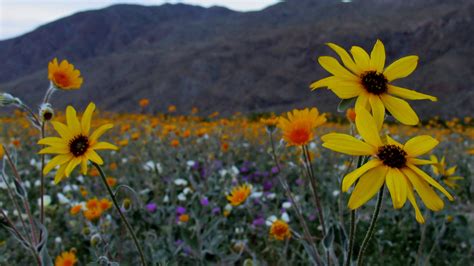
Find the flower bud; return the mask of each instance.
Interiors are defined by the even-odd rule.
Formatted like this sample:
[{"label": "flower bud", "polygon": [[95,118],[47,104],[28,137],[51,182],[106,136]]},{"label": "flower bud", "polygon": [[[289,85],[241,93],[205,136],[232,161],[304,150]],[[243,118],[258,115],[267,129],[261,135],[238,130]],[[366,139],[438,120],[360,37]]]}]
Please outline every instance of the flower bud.
[{"label": "flower bud", "polygon": [[39,110],[40,119],[43,121],[41,122],[51,121],[54,116],[54,111],[52,108],[51,104],[47,103],[45,103],[40,106],[40,112]]},{"label": "flower bud", "polygon": [[101,238],[99,234],[96,234],[92,236],[90,240],[91,246],[96,247],[99,243],[100,245],[101,239]]},{"label": "flower bud", "polygon": [[127,198],[123,200],[122,204],[122,208],[127,211],[129,211],[132,205],[132,203],[130,199],[128,198]]},{"label": "flower bud", "polygon": [[15,97],[8,93],[0,93],[0,107],[5,107],[11,105],[18,105],[22,104],[21,100],[19,98]]}]

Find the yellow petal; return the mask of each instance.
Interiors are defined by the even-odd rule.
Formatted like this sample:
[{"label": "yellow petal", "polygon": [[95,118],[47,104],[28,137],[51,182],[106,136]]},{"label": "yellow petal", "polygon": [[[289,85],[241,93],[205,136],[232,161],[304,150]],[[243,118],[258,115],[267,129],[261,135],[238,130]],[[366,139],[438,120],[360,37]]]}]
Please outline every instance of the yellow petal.
[{"label": "yellow petal", "polygon": [[414,195],[413,190],[410,186],[407,192],[407,193],[407,195],[408,199],[412,205],[415,210],[416,218],[417,222],[422,224],[426,223],[425,222],[424,218],[416,202],[415,196]]},{"label": "yellow petal", "polygon": [[377,148],[383,145],[380,138],[378,129],[376,123],[374,119],[369,113],[369,112],[362,108],[356,110],[356,126],[359,133],[365,141],[374,147]]},{"label": "yellow petal", "polygon": [[344,81],[342,82],[334,82],[336,83],[330,85],[329,88],[330,89],[341,99],[349,99],[360,95],[364,90],[362,86],[359,82],[349,81]]},{"label": "yellow petal", "polygon": [[61,138],[55,137],[45,137],[47,138],[40,139],[38,142],[38,144],[45,145],[63,145],[61,144],[67,145],[68,143],[67,141]]},{"label": "yellow petal", "polygon": [[84,175],[86,175],[88,171],[88,160],[82,160],[81,163],[81,173]]},{"label": "yellow petal", "polygon": [[45,175],[47,174],[54,168],[58,165],[60,165],[64,164],[72,158],[72,154],[64,154],[62,155],[58,155],[56,156],[52,159],[46,165],[43,170],[43,174]]},{"label": "yellow petal", "polygon": [[71,160],[70,160],[65,170],[65,173],[66,177],[69,177],[71,173],[74,169],[77,166],[81,163],[82,159],[81,157],[75,157]]},{"label": "yellow petal", "polygon": [[101,126],[92,133],[90,137],[91,142],[94,142],[98,140],[105,132],[113,127],[113,124],[105,124]]},{"label": "yellow petal", "polygon": [[433,101],[437,101],[437,98],[433,96],[421,93],[414,90],[411,90],[399,87],[392,85],[388,85],[388,93],[399,97],[402,98],[410,100],[422,100],[427,99]]},{"label": "yellow petal", "polygon": [[86,155],[87,158],[93,162],[99,165],[102,165],[103,163],[103,161],[101,157],[93,150],[89,150]]},{"label": "yellow petal", "polygon": [[118,150],[118,147],[112,144],[105,142],[101,142],[94,144],[92,147],[93,150]]},{"label": "yellow petal", "polygon": [[95,105],[94,103],[90,103],[87,107],[81,119],[82,133],[83,134],[86,136],[88,136],[89,135],[91,120],[92,115],[95,109]]},{"label": "yellow petal", "polygon": [[392,138],[388,135],[386,135],[387,141],[388,144],[391,145],[395,145],[401,148],[403,148],[403,145]]},{"label": "yellow petal", "polygon": [[379,159],[374,159],[369,161],[365,164],[359,168],[353,171],[347,175],[343,178],[342,186],[342,190],[343,192],[347,192],[348,190],[352,185],[358,178],[369,170],[376,167],[381,165],[382,163]]},{"label": "yellow petal", "polygon": [[65,174],[64,173],[66,168],[68,164],[66,163],[64,164],[62,164],[56,173],[55,177],[54,178],[54,184],[58,184],[65,176]]},{"label": "yellow petal", "polygon": [[348,204],[349,209],[356,209],[363,205],[375,195],[380,189],[384,183],[386,174],[388,169],[383,166],[379,166],[368,171],[361,177],[356,185],[354,190],[351,194]]},{"label": "yellow petal", "polygon": [[409,75],[416,69],[418,61],[418,56],[406,56],[394,62],[386,68],[384,72],[383,73],[385,77],[386,77],[388,81],[392,81],[401,78],[403,78]]},{"label": "yellow petal", "polygon": [[353,46],[350,51],[353,56],[355,62],[357,66],[365,72],[365,71],[369,71],[373,69],[370,68],[370,58],[366,51],[360,47],[358,46]]},{"label": "yellow petal", "polygon": [[382,102],[378,95],[373,95],[373,94],[369,96],[369,101],[372,111],[373,117],[376,123],[378,131],[380,131],[383,125],[383,124],[385,117],[385,107]]},{"label": "yellow petal", "polygon": [[411,157],[417,157],[426,153],[430,151],[436,146],[439,144],[439,141],[428,135],[423,135],[412,138],[406,142],[403,149],[406,151],[408,156]]},{"label": "yellow petal", "polygon": [[427,182],[420,177],[414,172],[408,168],[403,168],[402,171],[406,176],[417,192],[427,208],[434,211],[438,211],[444,208],[444,203],[441,199],[435,192],[428,184]]},{"label": "yellow petal", "polygon": [[66,154],[70,153],[70,150],[66,147],[48,147],[39,151],[39,154]]},{"label": "yellow petal", "polygon": [[358,97],[355,104],[356,115],[358,109],[361,108],[368,110],[370,109],[369,101],[369,94],[364,91],[362,91],[360,95]]},{"label": "yellow petal", "polygon": [[446,171],[446,175],[449,176],[453,175],[455,172],[457,167],[455,166],[454,166],[450,168]]},{"label": "yellow petal", "polygon": [[333,43],[327,43],[328,46],[338,54],[342,61],[344,65],[345,66],[351,71],[357,75],[360,75],[362,72],[360,68],[356,65],[347,51],[341,47]]},{"label": "yellow petal", "polygon": [[60,136],[66,141],[67,141],[71,140],[74,136],[74,135],[68,127],[64,124],[60,122],[54,121],[51,122],[51,123]]},{"label": "yellow petal", "polygon": [[406,125],[415,125],[419,123],[419,119],[417,115],[407,102],[401,99],[391,96],[387,94],[383,94],[381,97],[383,103],[387,109],[392,115],[396,119],[402,123]]},{"label": "yellow petal", "polygon": [[335,58],[328,56],[322,56],[318,58],[318,61],[323,68],[327,71],[335,76],[348,80],[355,81],[359,80],[359,78],[342,66]]},{"label": "yellow petal", "polygon": [[433,164],[433,162],[429,160],[426,160],[414,158],[407,158],[409,162],[415,165],[429,165]]},{"label": "yellow petal", "polygon": [[76,111],[72,106],[68,106],[66,110],[66,117],[68,126],[70,129],[72,134],[75,136],[76,136],[82,133],[81,127],[79,121],[77,117]]},{"label": "yellow petal", "polygon": [[445,189],[436,181],[423,171],[414,165],[409,163],[406,165],[412,170],[419,176],[421,177],[432,186],[434,187],[440,191],[451,201],[455,200],[454,199],[450,193]]},{"label": "yellow petal", "polygon": [[366,143],[351,136],[346,134],[334,133],[330,133],[321,137],[323,144],[322,146],[332,150],[346,154],[353,155],[372,155],[376,153],[377,149]]},{"label": "yellow petal", "polygon": [[332,85],[336,79],[337,81],[337,77],[335,76],[332,76],[324,78],[312,83],[310,86],[311,89],[314,90],[320,88],[329,87],[331,83]]},{"label": "yellow petal", "polygon": [[402,208],[405,203],[407,198],[407,184],[405,176],[401,173],[399,169],[395,168],[389,168],[386,177],[386,183],[392,199],[393,207],[396,209]]},{"label": "yellow petal", "polygon": [[375,69],[377,72],[382,73],[385,65],[385,56],[386,58],[385,49],[383,43],[379,40],[377,40],[374,46],[370,56],[370,68]]}]

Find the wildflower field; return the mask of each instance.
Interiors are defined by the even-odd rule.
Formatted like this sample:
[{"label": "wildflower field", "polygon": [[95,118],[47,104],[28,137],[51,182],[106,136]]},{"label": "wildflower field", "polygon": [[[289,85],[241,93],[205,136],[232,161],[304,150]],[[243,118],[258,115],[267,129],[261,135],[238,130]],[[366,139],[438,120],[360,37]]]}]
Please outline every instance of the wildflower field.
[{"label": "wildflower field", "polygon": [[83,109],[70,106],[63,110],[54,109],[49,100],[73,89],[80,89],[83,81],[79,71],[67,61],[51,61],[48,70],[51,87],[45,91],[45,98],[38,111],[11,94],[2,93],[0,102],[9,112],[0,119],[1,134],[2,178],[0,182],[0,265],[325,265],[473,265],[474,239],[471,174],[474,170],[474,122],[470,117],[447,120],[419,117],[404,99],[437,101],[435,97],[391,85],[392,81],[409,75],[417,66],[417,56],[406,57],[386,65],[383,43],[377,41],[370,55],[360,48],[352,48],[349,53],[335,44],[329,44],[342,61],[330,56],[319,56],[319,64],[332,75],[312,84],[311,89],[328,88],[342,100],[332,114],[321,113],[314,106],[281,114],[236,114],[224,117],[217,113],[203,115],[197,108],[182,110],[172,104],[164,114],[149,114],[147,110],[153,99],[143,99],[136,103],[143,111],[133,114],[110,113],[92,103]]}]

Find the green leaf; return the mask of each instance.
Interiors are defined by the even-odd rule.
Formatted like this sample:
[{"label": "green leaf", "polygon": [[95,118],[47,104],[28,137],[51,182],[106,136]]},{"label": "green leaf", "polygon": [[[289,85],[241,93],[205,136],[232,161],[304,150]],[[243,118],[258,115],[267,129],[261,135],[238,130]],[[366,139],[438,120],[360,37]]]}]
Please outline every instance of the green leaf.
[{"label": "green leaf", "polygon": [[339,112],[344,112],[349,108],[354,105],[357,98],[358,97],[352,97],[354,98],[346,99],[342,99],[338,105],[337,110]]}]

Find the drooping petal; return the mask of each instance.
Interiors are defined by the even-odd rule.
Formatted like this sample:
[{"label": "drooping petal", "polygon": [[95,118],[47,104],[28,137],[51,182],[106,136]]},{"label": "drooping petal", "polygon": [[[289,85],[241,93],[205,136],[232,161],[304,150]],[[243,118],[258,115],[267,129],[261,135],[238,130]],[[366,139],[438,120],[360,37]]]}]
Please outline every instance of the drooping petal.
[{"label": "drooping petal", "polygon": [[441,199],[435,192],[428,184],[427,182],[420,177],[414,172],[408,168],[403,168],[402,171],[406,176],[417,192],[427,208],[434,211],[438,211],[444,208],[444,203]]},{"label": "drooping petal", "polygon": [[393,116],[397,120],[406,125],[415,125],[419,123],[419,119],[417,115],[407,102],[401,99],[391,96],[387,94],[382,94],[381,98],[384,104],[387,109]]},{"label": "drooping petal", "polygon": [[355,105],[355,109],[357,114],[357,110],[361,108],[368,110],[370,109],[369,100],[369,95],[367,92],[363,91],[357,98]]},{"label": "drooping petal", "polygon": [[404,146],[404,149],[409,157],[417,157],[426,153],[430,151],[436,146],[439,144],[439,141],[428,135],[420,135],[422,136],[417,136],[407,141]]},{"label": "drooping petal", "polygon": [[81,162],[81,173],[84,175],[86,175],[88,171],[88,161],[87,159],[83,159]]},{"label": "drooping petal", "polygon": [[353,171],[347,175],[343,178],[342,186],[342,190],[343,192],[347,192],[348,190],[352,185],[358,178],[369,170],[378,166],[382,165],[382,161],[381,161],[377,159],[374,159],[367,162],[367,163]]},{"label": "drooping petal", "polygon": [[328,46],[338,54],[342,61],[344,65],[345,66],[356,75],[360,75],[361,74],[361,70],[355,63],[347,51],[341,47],[333,43],[327,43]]},{"label": "drooping petal", "polygon": [[82,133],[83,134],[86,136],[90,135],[89,134],[91,121],[92,115],[95,109],[95,105],[94,103],[90,103],[85,110],[81,119]]},{"label": "drooping petal", "polygon": [[400,78],[403,78],[409,75],[416,69],[418,61],[418,56],[408,56],[401,58],[391,64],[387,67],[383,73],[389,82]]},{"label": "drooping petal", "polygon": [[385,65],[385,57],[386,59],[385,49],[383,43],[379,40],[377,40],[371,52],[370,59],[370,67],[371,69],[375,69],[377,72],[382,73]]},{"label": "drooping petal", "polygon": [[105,132],[113,127],[113,124],[104,124],[97,129],[91,134],[90,139],[91,142],[96,142]]},{"label": "drooping petal", "polygon": [[431,177],[423,171],[416,166],[408,163],[407,166],[412,170],[419,176],[422,178],[432,186],[439,190],[440,191],[451,201],[455,200],[454,199],[450,193],[436,181]]},{"label": "drooping petal", "polygon": [[346,134],[334,133],[330,133],[321,137],[322,141],[324,142],[322,146],[332,150],[346,154],[353,155],[373,155],[378,151],[374,147],[362,141],[357,139],[352,136]]},{"label": "drooping petal", "polygon": [[386,183],[392,199],[393,207],[396,209],[402,208],[405,203],[407,198],[407,182],[404,175],[400,171],[398,168],[389,168],[386,177]]},{"label": "drooping petal", "polygon": [[437,101],[437,97],[436,97],[418,92],[414,90],[411,90],[399,87],[392,85],[388,84],[388,93],[399,97],[402,98],[410,100],[422,100],[427,99],[433,101]]},{"label": "drooping petal", "polygon": [[369,97],[369,101],[372,111],[373,117],[376,123],[378,130],[380,131],[383,125],[383,124],[385,117],[385,107],[382,102],[378,95],[370,95]]},{"label": "drooping petal", "polygon": [[68,106],[66,110],[66,117],[68,126],[71,131],[71,133],[75,136],[79,135],[82,132],[80,124],[78,119],[77,116],[76,110],[71,106]]},{"label": "drooping petal", "polygon": [[56,173],[55,177],[54,178],[54,184],[58,184],[65,176],[65,170],[68,164],[69,163],[66,163],[61,165]]},{"label": "drooping petal", "polygon": [[352,192],[347,206],[351,209],[356,209],[363,205],[375,195],[380,189],[384,183],[385,178],[388,168],[383,166],[379,166],[368,171],[360,178],[355,188]]},{"label": "drooping petal", "polygon": [[46,164],[43,170],[43,174],[45,175],[47,174],[53,169],[57,166],[60,165],[64,164],[72,158],[72,154],[61,154],[63,155],[58,155],[56,156],[47,163],[49,164]]},{"label": "drooping petal", "polygon": [[377,148],[383,145],[380,138],[379,133],[379,129],[378,131],[377,125],[374,119],[369,113],[369,112],[362,108],[356,110],[356,126],[359,133],[365,141],[374,147]]},{"label": "drooping petal", "polygon": [[359,78],[342,66],[335,58],[328,56],[322,56],[318,58],[318,61],[323,68],[330,73],[338,77],[348,80],[356,81],[360,79]]},{"label": "drooping petal", "polygon": [[407,193],[408,200],[409,200],[415,210],[416,218],[417,222],[422,224],[426,223],[425,222],[424,218],[417,204],[414,194],[413,190],[411,187],[411,185],[410,184]]},{"label": "drooping petal", "polygon": [[75,157],[71,160],[70,160],[65,170],[65,173],[66,177],[69,177],[71,173],[74,169],[77,166],[81,163],[82,159],[79,157]]},{"label": "drooping petal", "polygon": [[310,85],[310,88],[313,90],[315,90],[319,88],[329,87],[330,85],[334,83],[334,81],[338,80],[339,79],[335,76],[329,76],[331,77],[327,77],[314,82]]},{"label": "drooping petal", "polygon": [[99,165],[101,165],[103,164],[103,160],[102,159],[94,150],[90,150],[86,153],[86,157],[93,162]]}]

